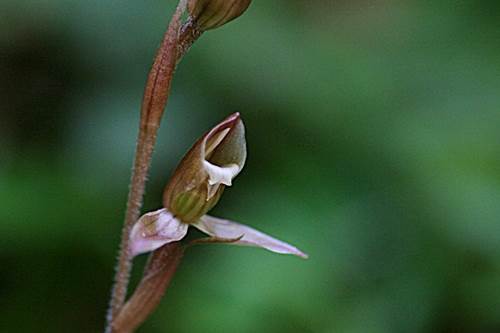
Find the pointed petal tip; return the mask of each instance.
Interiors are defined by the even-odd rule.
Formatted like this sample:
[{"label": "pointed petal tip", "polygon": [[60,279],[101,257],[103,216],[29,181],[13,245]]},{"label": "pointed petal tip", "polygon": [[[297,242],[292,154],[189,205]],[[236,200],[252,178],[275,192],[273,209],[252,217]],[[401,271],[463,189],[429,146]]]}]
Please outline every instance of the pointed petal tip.
[{"label": "pointed petal tip", "polygon": [[235,112],[224,119],[221,123],[221,124],[225,124],[228,125],[229,123],[229,127],[233,127],[238,121],[241,121],[241,116],[239,112]]},{"label": "pointed petal tip", "polygon": [[240,112],[234,112],[234,113],[228,116],[228,118],[232,118],[237,119],[241,118],[241,116]]},{"label": "pointed petal tip", "polygon": [[288,245],[286,249],[288,251],[286,252],[282,252],[282,254],[290,254],[301,258],[302,259],[308,259],[309,257],[309,255],[307,253],[303,252],[294,246],[286,243],[284,243]]},{"label": "pointed petal tip", "polygon": [[305,260],[309,259],[309,255],[307,253],[301,252],[299,249],[297,253],[295,253],[293,254]]},{"label": "pointed petal tip", "polygon": [[275,253],[286,255],[293,255],[300,258],[305,260],[309,258],[308,254],[303,252],[297,248],[287,243],[280,241],[278,241],[282,244],[278,244],[278,243],[274,246],[259,246],[261,247]]}]

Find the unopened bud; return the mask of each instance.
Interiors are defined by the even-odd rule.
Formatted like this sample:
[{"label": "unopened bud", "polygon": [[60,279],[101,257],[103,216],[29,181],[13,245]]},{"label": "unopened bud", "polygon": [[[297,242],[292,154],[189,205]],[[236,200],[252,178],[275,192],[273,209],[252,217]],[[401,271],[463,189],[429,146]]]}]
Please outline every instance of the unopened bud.
[{"label": "unopened bud", "polygon": [[239,114],[235,113],[227,118],[216,126],[197,141],[178,166],[164,193],[164,207],[183,222],[188,223],[196,221],[210,210],[218,201],[225,187],[232,185],[232,179],[240,172],[244,165],[246,157],[246,147],[244,127]]},{"label": "unopened bud", "polygon": [[249,7],[251,0],[189,0],[188,5],[188,10],[192,19],[193,19],[199,29],[203,31],[216,28],[238,17]]}]

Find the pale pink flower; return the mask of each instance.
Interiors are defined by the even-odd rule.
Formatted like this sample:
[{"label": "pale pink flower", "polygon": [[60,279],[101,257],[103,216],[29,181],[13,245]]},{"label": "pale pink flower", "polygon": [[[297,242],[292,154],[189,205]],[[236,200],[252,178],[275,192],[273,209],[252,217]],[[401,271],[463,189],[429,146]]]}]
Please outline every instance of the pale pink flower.
[{"label": "pale pink flower", "polygon": [[198,140],[184,157],[176,169],[171,180],[166,187],[164,194],[164,208],[144,214],[133,227],[131,233],[130,251],[133,256],[143,253],[152,251],[164,245],[184,238],[190,225],[207,234],[215,241],[226,242],[232,244],[259,247],[278,253],[297,255],[307,259],[307,255],[291,245],[276,239],[248,226],[231,221],[210,216],[206,214],[218,201],[225,187],[232,185],[232,181],[239,173],[243,167],[246,159],[246,152],[245,129],[239,113],[235,113],[220,123]]}]

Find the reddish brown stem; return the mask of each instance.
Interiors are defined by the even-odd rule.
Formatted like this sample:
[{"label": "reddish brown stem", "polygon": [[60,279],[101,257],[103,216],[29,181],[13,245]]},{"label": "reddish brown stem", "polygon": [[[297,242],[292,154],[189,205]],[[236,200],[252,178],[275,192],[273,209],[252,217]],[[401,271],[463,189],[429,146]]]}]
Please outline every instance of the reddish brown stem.
[{"label": "reddish brown stem", "polygon": [[176,242],[165,245],[152,253],[146,266],[144,272],[142,279],[131,297],[123,307],[113,323],[113,332],[120,333],[126,333],[133,332],[139,325],[143,323],[146,319],[156,308],[160,302],[180,262],[184,252],[183,246]]},{"label": "reddish brown stem", "polygon": [[140,123],[134,163],[132,173],[122,234],[118,261],[107,319],[107,327],[106,332],[112,332],[111,325],[125,301],[131,268],[131,257],[129,251],[129,236],[132,225],[139,218],[148,172],[160,122],[167,102],[173,75],[179,57],[178,52],[178,37],[180,29],[181,16],[185,8],[186,0],[181,0],[171,20],[159,49],[148,77],[141,107]]}]

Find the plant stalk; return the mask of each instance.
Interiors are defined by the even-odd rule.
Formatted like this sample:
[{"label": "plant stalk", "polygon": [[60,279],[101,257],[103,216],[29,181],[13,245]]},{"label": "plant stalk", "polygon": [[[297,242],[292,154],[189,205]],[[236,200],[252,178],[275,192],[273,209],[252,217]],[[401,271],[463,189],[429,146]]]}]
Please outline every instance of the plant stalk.
[{"label": "plant stalk", "polygon": [[139,218],[143,200],[144,192],[153,152],[161,119],[167,103],[174,72],[177,64],[188,49],[201,34],[188,32],[193,28],[183,29],[181,34],[181,17],[186,7],[186,0],[180,0],[165,33],[148,76],[141,107],[139,131],[128,196],[118,259],[110,303],[108,311],[106,332],[111,333],[115,332],[112,323],[125,302],[132,263],[129,248],[129,237],[132,226]]}]

